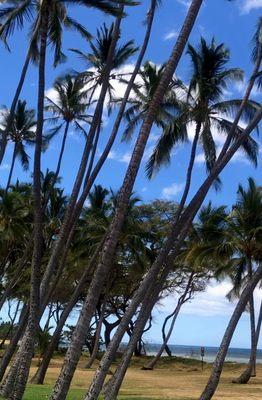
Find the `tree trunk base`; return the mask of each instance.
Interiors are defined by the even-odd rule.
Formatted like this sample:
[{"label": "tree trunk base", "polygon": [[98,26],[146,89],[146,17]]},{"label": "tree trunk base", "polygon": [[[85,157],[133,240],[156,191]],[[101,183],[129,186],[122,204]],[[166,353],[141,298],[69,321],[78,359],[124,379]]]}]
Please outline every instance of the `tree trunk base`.
[{"label": "tree trunk base", "polygon": [[155,368],[148,366],[143,366],[141,369],[142,370],[151,371]]},{"label": "tree trunk base", "polygon": [[233,378],[232,383],[237,384],[247,384],[249,381],[251,377],[251,373],[248,371],[244,371],[239,377],[239,378],[234,379]]}]

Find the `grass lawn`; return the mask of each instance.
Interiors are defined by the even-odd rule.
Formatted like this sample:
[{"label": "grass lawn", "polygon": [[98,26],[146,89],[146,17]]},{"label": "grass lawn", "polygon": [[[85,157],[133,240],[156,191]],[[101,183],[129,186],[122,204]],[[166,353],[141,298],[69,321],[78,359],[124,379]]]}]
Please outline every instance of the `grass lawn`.
[{"label": "grass lawn", "polygon": [[[147,360],[139,358],[140,359],[133,359],[121,389],[119,399],[122,400],[197,400],[206,383],[210,373],[211,366],[206,364],[202,372],[200,362],[194,360],[172,359],[163,358],[154,371],[142,371],[141,366],[145,364]],[[240,385],[232,384],[232,379],[238,376],[245,366],[238,364],[228,363],[225,366],[219,387],[213,399],[220,400],[262,400],[262,365],[258,365],[257,372],[257,377],[252,379],[248,385]],[[47,400],[50,392],[60,370],[62,363],[61,357],[56,357],[52,362],[46,376],[45,385],[28,385],[26,392],[24,396],[24,400]],[[67,399],[70,400],[82,400],[92,379],[97,363],[91,370],[83,369],[87,359],[82,359],[80,362],[72,383],[72,387]],[[36,370],[36,360],[34,360],[30,375],[34,374]]]}]

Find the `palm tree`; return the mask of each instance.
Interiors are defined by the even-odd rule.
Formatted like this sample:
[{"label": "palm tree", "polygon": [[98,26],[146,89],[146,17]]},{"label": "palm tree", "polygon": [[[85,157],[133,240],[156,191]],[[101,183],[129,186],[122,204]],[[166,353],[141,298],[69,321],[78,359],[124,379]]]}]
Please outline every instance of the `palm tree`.
[{"label": "palm tree", "polygon": [[[29,157],[26,151],[25,145],[35,145],[35,128],[36,124],[35,117],[35,111],[32,109],[26,109],[26,101],[19,100],[16,109],[12,124],[10,128],[7,141],[14,143],[13,155],[8,179],[6,187],[6,192],[10,185],[12,177],[15,162],[17,157],[20,159],[22,167],[26,172],[29,167]],[[6,129],[9,123],[10,113],[7,109],[2,113],[3,119],[2,125],[4,131]]]},{"label": "palm tree", "polygon": [[60,120],[64,121],[52,130],[53,135],[58,133],[64,125],[64,130],[62,142],[57,165],[53,179],[56,182],[60,172],[61,164],[65,148],[68,132],[70,125],[74,123],[76,129],[82,129],[80,123],[89,123],[91,119],[91,115],[87,115],[86,113],[88,90],[84,88],[82,80],[73,77],[67,74],[64,78],[59,78],[55,81],[54,86],[55,99],[54,100],[46,96],[47,103],[45,107],[46,111],[52,114],[53,117],[46,119],[53,123],[56,123]]},{"label": "palm tree", "polygon": [[[195,125],[194,144],[196,146],[201,145],[205,158],[207,173],[211,171],[217,159],[217,154],[215,141],[213,137],[213,131],[216,130],[219,134],[227,136],[231,130],[233,124],[232,120],[237,114],[241,105],[242,101],[238,99],[228,100],[223,101],[224,91],[229,84],[243,79],[243,72],[237,68],[226,68],[229,58],[229,50],[225,48],[224,44],[216,45],[214,38],[209,45],[202,37],[199,47],[196,49],[191,45],[188,46],[188,53],[190,57],[192,72],[192,76],[189,83],[188,88],[184,84],[180,89],[184,94],[184,102],[180,103],[181,111],[180,113],[163,132],[147,164],[147,168],[148,176],[151,178],[154,172],[159,169],[161,165],[170,162],[170,153],[173,148],[181,138],[181,127],[186,126],[191,127]],[[258,146],[254,139],[248,137],[242,145],[242,149],[252,163],[257,164]],[[258,103],[249,100],[245,106],[242,116],[243,122],[248,122],[252,118],[259,107]],[[233,140],[241,135],[244,129],[238,126],[234,134]],[[187,133],[184,129],[183,139],[187,139]]]},{"label": "palm tree", "polygon": [[[252,178],[249,178],[247,191],[239,184],[237,202],[228,218],[227,225],[227,229],[225,233],[225,245],[219,251],[219,255],[223,255],[225,251],[225,256],[230,258],[225,270],[231,278],[234,286],[228,295],[229,299],[233,297],[239,297],[239,295],[247,283],[252,277],[257,264],[260,260],[261,248],[262,206],[262,193],[261,188],[257,186]],[[257,336],[255,320],[254,297],[253,294],[249,301],[249,306],[251,329],[251,351],[249,363],[247,369],[243,372],[239,378],[233,381],[235,383],[247,383],[250,379],[252,374],[255,374],[257,343]]]},{"label": "palm tree", "polygon": [[[114,24],[111,24],[109,28],[104,24],[101,28],[97,29],[97,37],[95,43],[94,41],[88,42],[91,49],[91,53],[85,53],[77,49],[70,49],[75,53],[84,61],[86,71],[79,74],[87,85],[91,93],[89,102],[92,102],[94,93],[102,83],[104,76],[103,76],[107,61],[110,47],[113,39]],[[127,61],[131,56],[137,52],[138,48],[134,48],[134,41],[131,40],[123,45],[116,46],[113,57],[111,70],[108,87],[108,93],[111,101],[113,97],[113,87],[110,82],[112,80],[119,79],[124,75],[118,71]]]},{"label": "palm tree", "polygon": [[[65,361],[51,398],[53,400],[63,399],[65,395],[63,397],[55,394],[62,392],[61,387],[62,385],[68,388],[74,372],[76,364],[80,356],[79,343],[83,343],[87,326],[89,326],[92,317],[103,285],[102,284],[111,268],[121,230],[123,226],[126,212],[134,183],[143,155],[146,143],[159,106],[170,83],[187,41],[199,11],[202,4],[202,0],[193,0],[190,7],[175,47],[167,64],[158,87],[152,100],[146,116],[144,120],[124,182],[118,197],[118,204],[114,218],[110,226],[98,266],[87,295],[84,305],[85,312],[82,312],[77,324],[75,331],[74,338],[71,342]],[[94,381],[90,391],[92,398],[96,398],[100,392],[103,381],[106,375],[103,370],[101,375],[96,382]]]}]

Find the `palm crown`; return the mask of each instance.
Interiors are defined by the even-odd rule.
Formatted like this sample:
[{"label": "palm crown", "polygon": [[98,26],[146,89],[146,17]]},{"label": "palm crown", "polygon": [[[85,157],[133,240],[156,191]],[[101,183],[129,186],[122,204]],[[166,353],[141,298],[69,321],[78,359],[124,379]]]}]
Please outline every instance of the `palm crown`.
[{"label": "palm crown", "polygon": [[[20,158],[22,166],[26,171],[29,166],[29,157],[26,152],[25,145],[35,145],[35,128],[36,124],[35,115],[35,111],[32,109],[26,109],[26,101],[19,100],[17,106],[13,122],[9,131],[8,140],[14,144],[14,156]],[[7,125],[9,117],[9,111],[5,109],[3,112],[3,121],[2,123],[4,130]]]},{"label": "palm crown", "polygon": [[[229,52],[223,44],[217,45],[213,39],[209,45],[202,37],[199,47],[196,49],[191,45],[188,46],[188,53],[190,57],[192,69],[192,74],[188,88],[184,85],[180,87],[185,94],[179,93],[182,97],[180,104],[180,113],[163,132],[147,165],[148,177],[152,177],[154,171],[160,168],[161,165],[170,161],[170,153],[173,147],[182,138],[187,139],[187,134],[184,134],[186,128],[191,127],[195,124],[195,137],[197,141],[202,147],[206,163],[206,167],[208,172],[212,170],[217,157],[216,144],[214,138],[214,129],[222,136],[227,136],[231,130],[232,124],[232,120],[239,109],[242,100],[235,99],[223,101],[224,94],[229,84],[243,79],[243,72],[237,68],[226,68],[229,58]],[[258,146],[255,140],[249,137],[243,142],[242,149],[255,166],[257,162]],[[243,122],[248,122],[252,117],[259,106],[256,102],[249,100],[242,115]],[[239,124],[232,138],[233,141],[242,133],[243,129]],[[183,135],[180,134],[182,129]]]},{"label": "palm crown", "polygon": [[[38,59],[38,44],[40,37],[41,26],[43,22],[44,14],[47,9],[48,17],[48,25],[47,34],[49,39],[49,43],[54,47],[54,65],[66,59],[61,49],[63,29],[73,29],[80,33],[84,38],[91,39],[91,34],[86,30],[84,26],[68,15],[68,5],[80,5],[91,8],[95,8],[105,13],[115,16],[119,14],[119,3],[123,3],[119,0],[81,0],[77,1],[71,0],[7,0],[5,7],[0,8],[0,20],[1,24],[0,33],[0,37],[8,47],[7,41],[9,36],[13,33],[16,28],[22,29],[26,20],[32,22],[31,31],[34,32],[31,39],[31,54],[33,59]],[[132,5],[132,0],[126,0],[124,4]]]},{"label": "palm crown", "polygon": [[[107,64],[108,56],[113,38],[114,24],[112,24],[109,28],[104,24],[101,28],[97,29],[97,37],[95,41],[91,41],[89,44],[91,48],[91,52],[87,53],[81,51],[77,49],[70,49],[75,53],[84,61],[88,70],[78,75],[83,78],[91,93],[90,98],[90,103],[92,100],[94,92],[102,83],[105,69]],[[120,79],[123,75],[123,73],[115,71],[125,64],[129,57],[133,55],[138,50],[134,46],[134,41],[132,40],[122,45],[116,46],[113,57],[111,70],[113,71],[110,75],[109,80],[116,79]],[[109,86],[108,88],[110,97],[112,99],[112,92],[113,88],[109,81]]]},{"label": "palm crown", "polygon": [[[133,95],[129,101],[130,105],[123,115],[127,122],[127,126],[123,134],[123,139],[129,139],[133,134],[135,129],[143,120],[160,81],[165,67],[165,65],[158,67],[154,64],[150,62],[146,62],[139,73],[138,81],[133,87]],[[167,127],[178,113],[179,111],[179,101],[174,89],[178,83],[174,80],[170,83],[169,88],[164,97],[161,105],[155,118],[154,123],[163,130]]]}]

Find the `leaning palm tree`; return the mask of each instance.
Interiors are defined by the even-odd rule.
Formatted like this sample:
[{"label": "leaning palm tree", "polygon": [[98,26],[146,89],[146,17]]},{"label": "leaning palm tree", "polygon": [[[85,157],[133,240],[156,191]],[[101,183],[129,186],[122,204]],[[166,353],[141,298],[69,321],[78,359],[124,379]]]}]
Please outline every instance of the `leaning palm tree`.
[{"label": "leaning palm tree", "polygon": [[49,118],[46,119],[55,124],[61,120],[63,121],[52,130],[52,135],[56,134],[64,127],[62,142],[57,165],[53,179],[55,184],[60,172],[61,164],[65,148],[68,132],[70,125],[74,124],[75,129],[82,131],[81,123],[90,123],[92,116],[87,114],[86,114],[88,90],[84,88],[82,80],[73,77],[67,74],[65,77],[57,79],[54,84],[54,95],[55,99],[46,96],[46,103],[45,110],[53,115]]},{"label": "leaning palm tree", "polygon": [[[12,124],[10,128],[7,140],[14,144],[12,159],[10,169],[6,187],[6,193],[9,188],[11,181],[14,167],[16,159],[19,158],[22,166],[23,170],[27,171],[29,167],[29,157],[26,151],[26,145],[31,145],[31,146],[35,144],[35,126],[36,128],[35,111],[32,109],[26,109],[26,101],[19,100],[16,108],[15,113]],[[10,112],[5,109],[2,114],[3,120],[2,124],[4,132],[9,123]]]},{"label": "leaning palm tree", "polygon": [[[74,337],[69,347],[65,361],[58,379],[50,399],[55,400],[61,400],[65,398],[78,361],[80,357],[79,344],[84,342],[86,327],[89,326],[91,320],[104,283],[111,269],[119,237],[124,223],[126,212],[132,192],[137,173],[141,163],[145,148],[155,116],[175,71],[202,4],[202,0],[193,0],[190,7],[176,44],[168,61],[160,82],[151,103],[142,125],[126,175],[118,197],[118,202],[114,218],[110,225],[97,268],[95,273],[84,303],[84,309],[75,329]],[[94,381],[86,398],[97,398],[101,390],[111,358],[108,358],[106,367],[101,370],[101,375]]]},{"label": "leaning palm tree", "polygon": [[[231,251],[231,261],[229,264],[229,273],[233,281],[234,286],[232,290],[229,294],[229,298],[237,296],[238,297],[248,281],[252,278],[256,265],[259,261],[262,247],[262,237],[261,233],[262,223],[262,193],[261,188],[257,186],[253,179],[249,177],[248,188],[244,189],[242,185],[239,186],[237,202],[232,211],[228,219],[228,227],[226,236],[227,246],[227,252]],[[256,331],[254,301],[254,296],[252,295],[249,301],[249,305],[251,332],[251,349],[250,358],[248,366],[238,379],[234,380],[234,383],[247,383],[253,374],[255,375],[257,343],[257,335],[260,335]]]},{"label": "leaning palm tree", "polygon": [[[188,46],[188,53],[190,57],[192,71],[192,75],[188,87],[185,85],[180,87],[184,101],[181,105],[181,113],[163,132],[147,164],[147,172],[150,179],[162,164],[170,163],[170,155],[173,148],[177,143],[181,136],[181,126],[186,126],[189,128],[195,127],[194,139],[193,143],[195,147],[201,146],[205,160],[207,172],[211,171],[217,159],[217,153],[216,144],[214,138],[214,131],[219,133],[222,136],[227,136],[231,130],[233,124],[232,120],[237,114],[241,104],[242,100],[238,99],[224,100],[224,92],[228,85],[243,79],[243,71],[237,68],[226,68],[229,61],[229,50],[222,44],[216,45],[214,38],[209,45],[202,37],[199,47],[195,48],[191,45]],[[258,146],[255,140],[249,137],[244,142],[241,147],[251,162],[257,165]],[[245,106],[244,112],[242,114],[242,121],[248,122],[259,108],[259,104],[253,101],[249,100]],[[240,136],[244,130],[239,124],[233,136],[232,141]],[[219,179],[215,182],[219,185]]]},{"label": "leaning palm tree", "polygon": [[[111,24],[109,28],[104,24],[101,28],[97,29],[97,37],[95,41],[88,42],[92,52],[86,53],[77,49],[70,49],[75,53],[76,53],[85,64],[85,72],[80,73],[80,75],[90,90],[90,103],[92,102],[95,91],[100,87],[103,81],[106,65],[110,48],[113,38],[114,24]],[[113,57],[111,71],[108,86],[108,93],[111,100],[113,97],[113,85],[109,82],[121,78],[124,74],[118,71],[138,49],[134,45],[134,41],[130,40],[124,44],[116,46]]]}]

